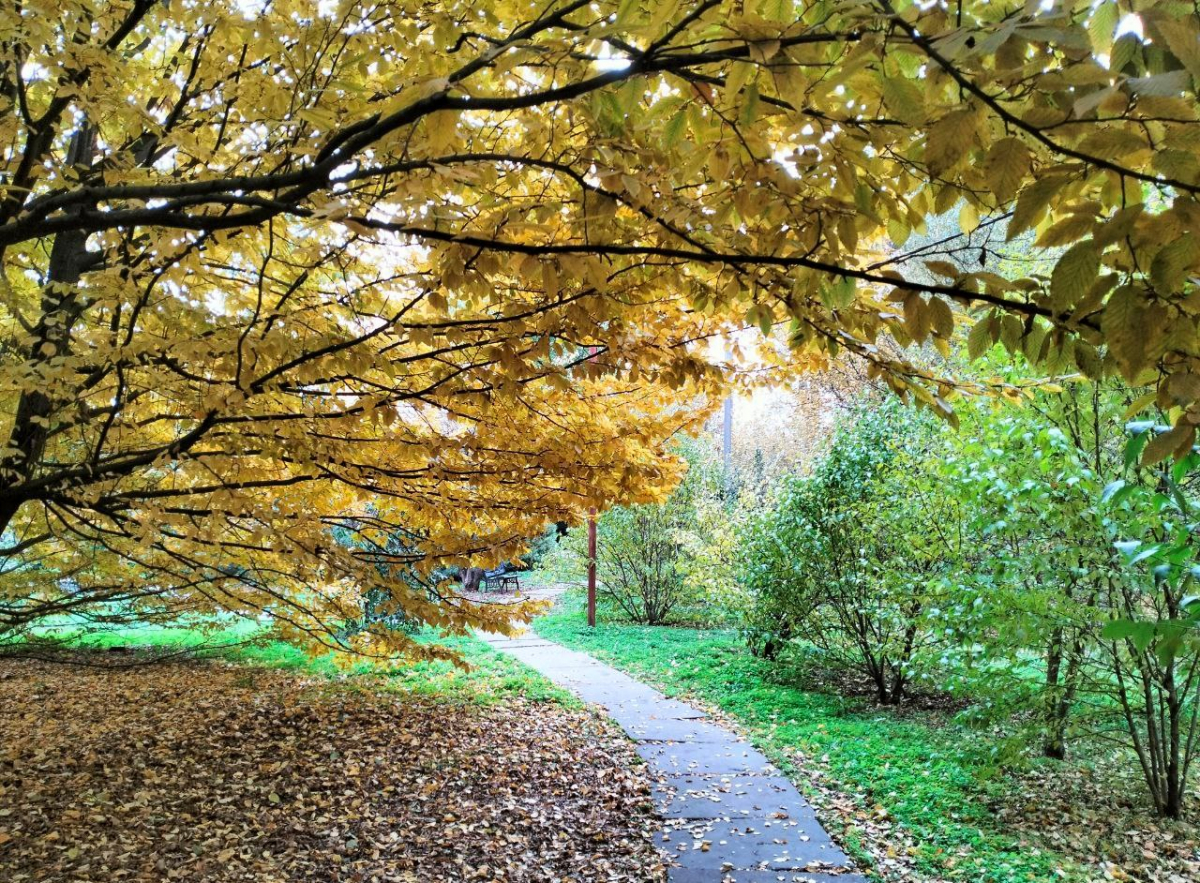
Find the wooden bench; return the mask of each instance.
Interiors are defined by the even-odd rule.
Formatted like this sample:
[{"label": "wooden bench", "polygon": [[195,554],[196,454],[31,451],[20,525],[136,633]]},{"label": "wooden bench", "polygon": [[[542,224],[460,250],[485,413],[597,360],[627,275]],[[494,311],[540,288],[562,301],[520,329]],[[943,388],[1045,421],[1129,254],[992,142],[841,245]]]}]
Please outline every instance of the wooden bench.
[{"label": "wooden bench", "polygon": [[520,585],[518,576],[514,573],[498,572],[485,572],[485,591],[496,591],[503,592],[511,590],[516,592],[520,592]]}]

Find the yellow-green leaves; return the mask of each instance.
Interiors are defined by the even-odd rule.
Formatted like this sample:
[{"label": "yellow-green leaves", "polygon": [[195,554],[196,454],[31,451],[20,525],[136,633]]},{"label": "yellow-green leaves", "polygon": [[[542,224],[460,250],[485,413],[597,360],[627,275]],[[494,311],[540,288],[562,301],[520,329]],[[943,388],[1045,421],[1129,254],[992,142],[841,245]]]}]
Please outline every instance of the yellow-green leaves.
[{"label": "yellow-green leaves", "polygon": [[954,329],[954,319],[952,310],[947,302],[937,296],[926,299],[915,293],[910,293],[903,299],[904,323],[905,332],[916,343],[924,343],[931,335],[942,341],[947,341],[952,337]]},{"label": "yellow-green leaves", "polygon": [[1178,19],[1170,19],[1163,17],[1151,17],[1150,22],[1150,31],[1162,39],[1171,52],[1191,75],[1193,79],[1193,84],[1200,84],[1200,28],[1193,17],[1189,16]]},{"label": "yellow-green leaves", "polygon": [[997,141],[989,150],[984,165],[985,176],[1000,205],[1006,203],[1014,196],[1025,180],[1031,168],[1031,153],[1024,140],[1018,137],[1010,136]]},{"label": "yellow-green leaves", "polygon": [[936,122],[930,128],[926,137],[924,158],[932,174],[940,175],[959,162],[966,158],[968,151],[974,146],[978,119],[974,111],[969,109],[951,111]]},{"label": "yellow-green leaves", "polygon": [[1106,303],[1102,318],[1102,328],[1111,353],[1116,360],[1126,378],[1133,381],[1146,366],[1148,355],[1163,330],[1157,320],[1159,316],[1144,304],[1144,291],[1135,285],[1124,285],[1117,288]]},{"label": "yellow-green leaves", "polygon": [[1189,274],[1200,272],[1200,238],[1194,233],[1189,233],[1157,250],[1150,267],[1150,280],[1157,294],[1167,296],[1181,291]]},{"label": "yellow-green leaves", "polygon": [[1026,185],[1020,192],[1007,230],[1007,239],[1010,240],[1033,227],[1043,218],[1053,198],[1066,184],[1068,179],[1062,175],[1053,175],[1047,177],[1039,178]]},{"label": "yellow-green leaves", "polygon": [[994,315],[990,314],[976,320],[968,336],[967,346],[969,358],[973,360],[978,359],[990,349],[995,342],[995,332],[996,320]]},{"label": "yellow-green leaves", "polygon": [[979,226],[979,213],[977,208],[970,202],[964,202],[959,212],[959,227],[962,232],[969,235]]},{"label": "yellow-green leaves", "polygon": [[926,115],[924,94],[917,83],[903,76],[885,76],[881,77],[882,93],[887,110],[898,119],[910,125],[916,126],[925,123]]},{"label": "yellow-green leaves", "polygon": [[[1075,4],[1070,15],[1020,3],[911,4],[883,16],[860,4],[567,2],[449,0],[417,7],[287,0],[248,20],[238,1],[136,4],[73,0],[52,17],[0,6],[0,67],[21,73],[21,113],[0,114],[0,236],[5,286],[0,308],[0,479],[32,490],[10,532],[55,538],[45,555],[102,586],[121,582],[122,549],[147,572],[216,565],[289,573],[283,598],[331,586],[322,621],[346,621],[379,570],[327,538],[335,519],[372,512],[417,534],[422,561],[510,553],[546,520],[571,519],[582,505],[661,494],[676,474],[659,445],[722,396],[732,373],[700,345],[749,324],[767,335],[787,323],[791,350],[755,354],[783,373],[824,367],[835,350],[849,351],[891,388],[938,411],[958,378],[941,378],[884,339],[949,351],[959,318],[989,310],[966,337],[973,358],[999,343],[1050,370],[1157,380],[1165,402],[1184,413],[1200,399],[1199,311],[1200,127],[1196,89],[1200,39],[1190,6],[1149,0],[1136,6],[1147,33],[1117,36],[1118,3]],[[121,548],[96,565],[94,544],[47,525],[62,493]],[[444,608],[397,584],[400,608],[458,627],[485,614]],[[216,589],[258,607],[275,603],[225,570]],[[0,574],[2,592],[35,571],[20,568]],[[175,548],[155,547],[160,525],[176,531]],[[1007,217],[1008,247],[994,240]]]},{"label": "yellow-green leaves", "polygon": [[1051,279],[1051,307],[1057,313],[1063,313],[1072,309],[1088,292],[1098,277],[1100,264],[1100,254],[1094,242],[1084,241],[1073,246],[1060,258],[1054,269]]},{"label": "yellow-green leaves", "polygon": [[944,340],[948,340],[952,337],[954,328],[954,320],[952,311],[948,303],[940,297],[930,298],[929,304],[930,320],[933,331]]},{"label": "yellow-green leaves", "polygon": [[1120,17],[1120,12],[1116,0],[1102,0],[1092,11],[1087,23],[1087,30],[1090,37],[1093,51],[1098,55],[1106,56],[1110,53],[1116,28]]}]

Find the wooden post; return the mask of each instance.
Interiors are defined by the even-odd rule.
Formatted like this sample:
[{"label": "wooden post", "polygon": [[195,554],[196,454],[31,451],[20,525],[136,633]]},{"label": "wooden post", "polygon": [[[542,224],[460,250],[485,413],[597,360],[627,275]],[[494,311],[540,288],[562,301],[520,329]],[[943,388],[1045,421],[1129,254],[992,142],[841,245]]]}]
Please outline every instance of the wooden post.
[{"label": "wooden post", "polygon": [[596,624],[596,565],[597,543],[597,530],[595,509],[589,513],[588,524],[588,551],[587,616],[588,626],[594,628]]}]

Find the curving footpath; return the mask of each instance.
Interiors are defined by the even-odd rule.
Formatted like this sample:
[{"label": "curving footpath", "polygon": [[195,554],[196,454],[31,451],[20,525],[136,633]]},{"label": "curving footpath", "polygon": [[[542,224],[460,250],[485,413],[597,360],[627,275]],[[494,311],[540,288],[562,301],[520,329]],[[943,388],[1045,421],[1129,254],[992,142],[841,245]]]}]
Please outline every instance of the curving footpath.
[{"label": "curving footpath", "polygon": [[867,883],[820,825],[810,805],[762,754],[730,731],[709,720],[703,712],[665,695],[589,656],[528,633],[514,639],[486,633],[480,637],[578,695],[583,701],[602,706],[637,744],[637,753],[646,760],[654,780],[653,794],[663,825],[660,846],[671,860],[668,883]]}]

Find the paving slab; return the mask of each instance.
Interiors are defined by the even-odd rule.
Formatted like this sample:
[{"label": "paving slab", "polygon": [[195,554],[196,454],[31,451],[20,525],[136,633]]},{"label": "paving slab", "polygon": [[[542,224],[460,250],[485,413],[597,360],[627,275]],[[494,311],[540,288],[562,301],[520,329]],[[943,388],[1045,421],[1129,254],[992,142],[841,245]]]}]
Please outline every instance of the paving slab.
[{"label": "paving slab", "polygon": [[701,718],[654,717],[632,722],[625,728],[629,735],[638,741],[663,741],[697,743],[724,743],[729,741],[731,735],[729,731]]},{"label": "paving slab", "polygon": [[615,720],[628,732],[629,727],[652,720],[698,720],[706,718],[706,714],[702,711],[684,703],[661,696],[656,701],[649,701],[643,697],[632,697],[589,700],[584,695],[585,701],[594,701],[607,709],[611,717]]},{"label": "paving slab", "polygon": [[707,775],[665,776],[652,784],[652,792],[656,805],[664,818],[694,819],[712,819],[783,818],[794,819],[804,824],[816,824],[816,818],[812,808],[785,777],[735,774],[722,776]]},{"label": "paving slab", "polygon": [[866,878],[856,873],[839,873],[835,874],[813,873],[791,870],[740,870],[736,869],[725,871],[714,869],[671,867],[668,872],[668,883],[867,883]]},{"label": "paving slab", "polygon": [[819,827],[803,827],[789,820],[749,820],[730,821],[719,820],[690,823],[680,829],[664,831],[656,844],[681,867],[702,869],[823,870],[829,867],[849,867],[850,859],[837,848]]},{"label": "paving slab", "polygon": [[774,776],[778,772],[763,754],[744,742],[735,741],[731,740],[724,743],[660,743],[648,742],[639,744],[636,750],[653,768],[668,774],[705,774],[748,773]]},{"label": "paving slab", "polygon": [[516,639],[487,635],[490,644],[523,662],[590,703],[599,705],[634,739],[654,781],[652,787],[662,826],[658,844],[671,862],[668,883],[866,883],[820,825],[810,805],[766,757],[734,733],[708,719],[703,711],[667,696],[589,656],[527,634]]}]

